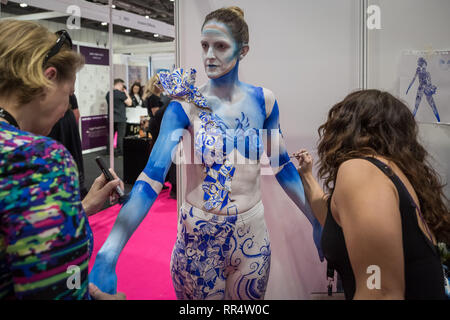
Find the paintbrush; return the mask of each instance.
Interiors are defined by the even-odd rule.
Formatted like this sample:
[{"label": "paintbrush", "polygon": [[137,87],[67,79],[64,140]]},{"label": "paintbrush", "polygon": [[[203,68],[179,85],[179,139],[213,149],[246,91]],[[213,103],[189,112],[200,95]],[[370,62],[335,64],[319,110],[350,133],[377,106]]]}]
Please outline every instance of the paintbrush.
[{"label": "paintbrush", "polygon": [[309,153],[306,151],[304,151],[296,155],[293,154],[289,157],[292,158],[298,158],[296,157],[304,154],[305,154]]}]

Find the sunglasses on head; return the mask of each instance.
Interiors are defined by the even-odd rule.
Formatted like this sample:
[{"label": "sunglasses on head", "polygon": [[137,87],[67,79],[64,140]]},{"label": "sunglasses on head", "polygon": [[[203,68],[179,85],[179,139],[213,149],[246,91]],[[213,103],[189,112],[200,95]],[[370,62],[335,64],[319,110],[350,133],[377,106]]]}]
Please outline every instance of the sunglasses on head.
[{"label": "sunglasses on head", "polygon": [[54,33],[58,36],[59,36],[57,40],[55,45],[50,49],[44,60],[43,65],[45,66],[46,63],[53,57],[57,54],[58,54],[64,44],[66,44],[71,48],[69,49],[73,49],[72,39],[70,37],[69,33],[65,30],[61,30]]}]

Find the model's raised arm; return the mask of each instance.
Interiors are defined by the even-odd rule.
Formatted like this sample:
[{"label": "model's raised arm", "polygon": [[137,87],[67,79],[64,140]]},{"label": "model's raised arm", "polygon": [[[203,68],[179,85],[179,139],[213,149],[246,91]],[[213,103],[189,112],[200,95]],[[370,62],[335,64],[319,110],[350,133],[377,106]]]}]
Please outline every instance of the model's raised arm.
[{"label": "model's raised arm", "polygon": [[184,128],[188,127],[189,120],[180,103],[173,100],[168,106],[162,121],[160,133],[152,151],[146,167],[138,178],[134,186],[128,199],[120,211],[112,230],[104,244],[97,255],[94,266],[89,276],[89,281],[93,283],[103,292],[114,294],[116,293],[117,280],[115,269],[119,256],[130,237],[143,220],[147,214],[163,186],[165,178],[172,161],[172,155],[182,136]]}]

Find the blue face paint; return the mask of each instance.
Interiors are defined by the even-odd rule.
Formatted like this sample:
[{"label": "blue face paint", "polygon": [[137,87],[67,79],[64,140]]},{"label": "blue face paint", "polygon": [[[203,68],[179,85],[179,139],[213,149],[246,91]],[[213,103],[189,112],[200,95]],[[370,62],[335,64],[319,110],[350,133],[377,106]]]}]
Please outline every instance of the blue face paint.
[{"label": "blue face paint", "polygon": [[239,70],[239,61],[238,59],[233,69],[227,73],[218,78],[214,79],[211,79],[211,82],[212,86],[217,87],[230,85],[234,84],[239,83],[239,74],[238,76]]},{"label": "blue face paint", "polygon": [[201,43],[203,51],[202,57],[206,73],[210,79],[217,79],[227,74],[235,69],[236,73],[238,68],[236,68],[237,65],[239,60],[240,46],[233,38],[227,26],[222,23],[214,21],[210,21],[203,27]]}]

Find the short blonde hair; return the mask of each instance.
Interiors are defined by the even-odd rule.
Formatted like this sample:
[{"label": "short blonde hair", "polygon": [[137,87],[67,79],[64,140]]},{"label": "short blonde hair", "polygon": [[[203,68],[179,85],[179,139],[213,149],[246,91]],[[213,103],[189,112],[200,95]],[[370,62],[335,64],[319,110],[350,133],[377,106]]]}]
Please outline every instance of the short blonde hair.
[{"label": "short blonde hair", "polygon": [[159,78],[157,74],[156,74],[149,80],[145,86],[144,91],[143,98],[144,100],[148,97],[153,94],[157,94],[161,93],[162,90],[158,87],[157,88],[156,84],[159,80]]},{"label": "short blonde hair", "polygon": [[46,56],[51,48],[56,43],[58,36],[39,24],[34,22],[10,20],[0,21],[0,95],[4,95],[9,96],[16,95],[20,104],[25,104],[31,101],[37,96],[42,93],[43,89],[52,86],[52,82],[46,78],[43,71],[49,67],[55,67],[57,71],[57,81],[62,81],[67,80],[74,76],[84,65],[84,57],[73,51],[68,45],[63,45],[59,53],[49,59],[47,63],[43,65]]}]

